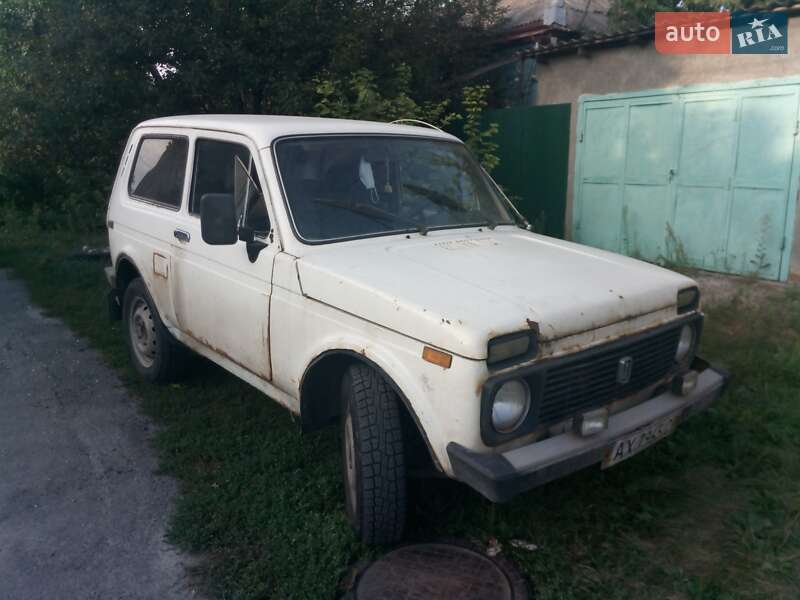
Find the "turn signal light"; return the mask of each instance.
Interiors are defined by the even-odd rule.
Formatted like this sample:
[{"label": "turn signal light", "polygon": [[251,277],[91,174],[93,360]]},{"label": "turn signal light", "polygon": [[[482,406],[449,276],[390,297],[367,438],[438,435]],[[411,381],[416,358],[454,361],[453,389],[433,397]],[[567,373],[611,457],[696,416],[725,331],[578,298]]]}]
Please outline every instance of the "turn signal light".
[{"label": "turn signal light", "polygon": [[697,309],[699,306],[700,294],[697,287],[691,287],[679,291],[677,295],[677,306],[678,314],[682,314]]},{"label": "turn signal light", "polygon": [[448,353],[437,350],[425,345],[422,355],[423,360],[431,363],[446,369],[450,368],[452,363],[452,355]]}]

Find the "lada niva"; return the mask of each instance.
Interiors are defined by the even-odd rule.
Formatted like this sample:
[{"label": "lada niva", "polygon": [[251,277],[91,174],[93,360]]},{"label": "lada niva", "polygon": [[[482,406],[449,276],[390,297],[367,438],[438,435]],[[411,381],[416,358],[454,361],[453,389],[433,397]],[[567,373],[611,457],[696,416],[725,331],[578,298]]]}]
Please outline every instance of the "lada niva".
[{"label": "lada niva", "polygon": [[710,404],[722,391],[728,375],[695,356],[703,322],[698,287],[689,277],[630,258],[535,233],[459,139],[438,130],[409,125],[280,116],[205,115],[158,118],[137,125],[126,144],[106,215],[113,266],[108,268],[110,312],[123,322],[133,364],[144,379],[161,382],[177,376],[190,349],[228,370],[296,414],[304,432],[338,422],[342,435],[343,475],[347,513],[358,535],[367,543],[388,543],[401,537],[405,521],[408,474],[426,465],[497,502],[590,465],[614,466],[671,433],[680,422]]}]

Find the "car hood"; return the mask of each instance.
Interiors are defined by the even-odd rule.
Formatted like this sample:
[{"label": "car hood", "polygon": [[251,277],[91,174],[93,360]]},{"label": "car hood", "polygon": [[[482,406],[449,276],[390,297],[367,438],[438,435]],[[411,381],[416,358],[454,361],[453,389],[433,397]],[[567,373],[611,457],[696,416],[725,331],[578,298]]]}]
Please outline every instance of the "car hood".
[{"label": "car hood", "polygon": [[630,258],[509,227],[489,231],[469,230],[431,232],[426,236],[397,236],[318,246],[297,260],[298,278],[304,295],[421,341],[468,358],[485,359],[488,340],[496,336],[532,328],[538,330],[542,341],[554,340],[674,306],[678,290],[693,285],[691,278]]}]

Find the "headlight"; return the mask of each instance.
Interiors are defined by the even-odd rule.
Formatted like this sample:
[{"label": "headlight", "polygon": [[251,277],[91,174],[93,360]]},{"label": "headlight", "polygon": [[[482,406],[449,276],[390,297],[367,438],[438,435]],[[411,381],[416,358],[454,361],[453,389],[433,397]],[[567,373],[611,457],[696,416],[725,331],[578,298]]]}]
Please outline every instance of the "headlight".
[{"label": "headlight", "polygon": [[501,433],[509,433],[518,427],[524,420],[528,413],[530,406],[530,391],[526,382],[520,379],[515,379],[502,384],[495,394],[492,409],[492,424],[495,430]]},{"label": "headlight", "polygon": [[489,341],[487,356],[487,364],[492,365],[517,357],[530,354],[534,354],[537,348],[537,341],[533,334],[528,332],[514,334],[501,336]]},{"label": "headlight", "polygon": [[698,288],[694,287],[690,287],[679,291],[677,295],[677,312],[680,314],[695,310],[699,305],[700,294]]},{"label": "headlight", "polygon": [[684,325],[681,330],[680,336],[676,352],[675,359],[678,362],[683,361],[688,355],[694,344],[695,338],[695,329],[690,325]]}]

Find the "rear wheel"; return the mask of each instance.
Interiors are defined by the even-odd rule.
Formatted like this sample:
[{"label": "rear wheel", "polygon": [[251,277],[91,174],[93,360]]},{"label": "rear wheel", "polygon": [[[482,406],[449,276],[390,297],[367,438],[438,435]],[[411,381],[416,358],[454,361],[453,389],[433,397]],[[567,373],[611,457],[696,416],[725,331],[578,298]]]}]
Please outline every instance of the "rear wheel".
[{"label": "rear wheel", "polygon": [[145,379],[152,382],[160,382],[171,381],[179,377],[184,371],[188,352],[168,331],[161,320],[143,281],[139,277],[130,282],[124,294],[123,307],[124,328],[132,361],[138,373]]},{"label": "rear wheel", "polygon": [[341,420],[343,463],[346,503],[348,518],[362,541],[368,544],[389,544],[402,539],[406,516],[406,475],[403,437],[397,396],[382,376],[375,370],[365,365],[353,365],[347,370],[342,383],[342,413]]}]

